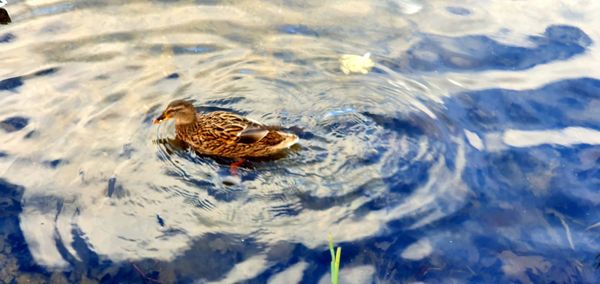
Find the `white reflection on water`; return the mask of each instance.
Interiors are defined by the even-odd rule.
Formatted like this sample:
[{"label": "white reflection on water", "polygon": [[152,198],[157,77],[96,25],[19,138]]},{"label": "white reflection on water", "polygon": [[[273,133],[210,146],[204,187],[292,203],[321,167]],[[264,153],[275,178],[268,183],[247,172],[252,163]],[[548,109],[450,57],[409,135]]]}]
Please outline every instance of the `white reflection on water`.
[{"label": "white reflection on water", "polygon": [[600,131],[581,127],[569,127],[559,130],[540,130],[534,131],[512,130],[507,130],[503,135],[503,140],[505,144],[515,147],[530,147],[545,144],[552,144],[565,146],[569,146],[577,144],[584,144],[595,145],[600,144]]},{"label": "white reflection on water", "polygon": [[538,274],[542,274],[548,272],[551,266],[551,264],[543,259],[543,257],[537,256],[523,256],[517,255],[510,251],[502,251],[499,255],[503,262],[502,269],[507,275],[521,281],[521,283],[533,283],[527,274],[529,273]]},{"label": "white reflection on water", "polygon": [[302,279],[302,275],[304,271],[308,265],[305,261],[301,261],[289,267],[283,271],[275,275],[268,280],[268,284],[291,283],[299,283]]},{"label": "white reflection on water", "polygon": [[465,130],[466,137],[471,145],[479,150],[485,150],[493,152],[503,150],[509,147],[519,147],[517,148],[533,147],[543,145],[557,145],[569,147],[569,146],[585,144],[588,145],[596,145],[600,144],[600,131],[583,127],[567,127],[562,129],[542,130],[525,130],[509,129],[503,132],[495,132],[485,133],[481,139],[475,133]]},{"label": "white reflection on water", "polygon": [[[344,268],[340,269],[339,274],[339,283],[358,284],[363,284],[372,283],[373,276],[375,273],[375,267],[368,265],[361,266],[357,266],[348,268]],[[327,273],[320,279],[319,284],[324,284],[331,283],[331,274]]]},{"label": "white reflection on water", "polygon": [[410,245],[402,252],[401,257],[405,259],[412,260],[417,261],[429,256],[433,250],[431,243],[428,239],[424,238],[419,240],[416,242]]},{"label": "white reflection on water", "polygon": [[239,283],[254,278],[268,268],[268,263],[266,259],[265,255],[257,255],[259,256],[254,256],[239,263],[230,271],[227,274],[224,278],[216,282],[209,282],[210,284],[221,283]]},{"label": "white reflection on water", "polygon": [[465,136],[470,145],[477,149],[477,150],[481,151],[485,148],[484,147],[483,143],[480,137],[475,133],[465,129],[464,132],[465,132]]}]

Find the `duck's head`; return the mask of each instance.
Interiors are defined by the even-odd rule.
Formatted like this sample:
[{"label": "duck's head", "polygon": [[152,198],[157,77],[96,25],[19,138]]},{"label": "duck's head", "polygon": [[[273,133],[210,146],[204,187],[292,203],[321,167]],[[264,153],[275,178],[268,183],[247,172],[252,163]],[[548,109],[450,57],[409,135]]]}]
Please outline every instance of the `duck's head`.
[{"label": "duck's head", "polygon": [[186,124],[194,122],[196,118],[196,111],[194,107],[190,102],[183,100],[175,100],[168,105],[161,115],[153,120],[153,124],[158,124],[165,120],[167,120],[171,118],[175,119],[176,124]]}]

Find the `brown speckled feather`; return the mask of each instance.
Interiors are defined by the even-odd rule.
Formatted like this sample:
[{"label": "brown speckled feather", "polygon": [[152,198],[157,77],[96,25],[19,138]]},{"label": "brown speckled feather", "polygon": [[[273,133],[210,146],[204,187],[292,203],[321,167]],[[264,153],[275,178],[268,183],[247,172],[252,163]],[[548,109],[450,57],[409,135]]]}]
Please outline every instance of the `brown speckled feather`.
[{"label": "brown speckled feather", "polygon": [[177,137],[185,142],[202,154],[213,155],[234,158],[267,156],[275,153],[294,144],[299,138],[295,135],[282,132],[273,127],[264,125],[229,112],[218,111],[204,114],[197,114],[195,122],[186,124],[176,124]]}]

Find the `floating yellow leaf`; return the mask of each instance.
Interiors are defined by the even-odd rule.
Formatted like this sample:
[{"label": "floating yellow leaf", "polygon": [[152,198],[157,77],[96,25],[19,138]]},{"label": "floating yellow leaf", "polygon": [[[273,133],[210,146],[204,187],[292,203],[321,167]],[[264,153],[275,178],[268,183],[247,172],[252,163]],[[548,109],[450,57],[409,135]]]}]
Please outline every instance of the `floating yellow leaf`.
[{"label": "floating yellow leaf", "polygon": [[359,73],[366,74],[370,71],[373,66],[374,68],[374,62],[370,58],[370,53],[367,53],[362,56],[358,55],[345,54],[341,56],[340,61],[340,67],[342,71],[347,75],[353,73]]}]

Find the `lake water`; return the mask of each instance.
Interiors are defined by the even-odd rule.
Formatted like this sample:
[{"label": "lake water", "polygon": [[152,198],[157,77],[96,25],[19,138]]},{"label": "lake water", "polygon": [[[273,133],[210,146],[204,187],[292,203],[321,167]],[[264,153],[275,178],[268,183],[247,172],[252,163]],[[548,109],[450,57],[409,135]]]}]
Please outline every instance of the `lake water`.
[{"label": "lake water", "polygon": [[[600,54],[600,1],[403,0],[375,1],[9,1],[5,7],[13,22],[0,27],[0,282],[114,283],[329,283],[328,234],[342,249],[340,283],[548,283],[592,283],[600,280],[597,255],[600,251]],[[249,161],[232,177],[226,160],[202,157],[172,141],[175,125],[150,123],[174,99],[192,99],[199,111],[229,110],[266,123],[282,125],[302,138],[298,146],[278,160]],[[368,73],[344,74],[339,61],[344,54],[362,55],[369,52],[375,65]]]}]

